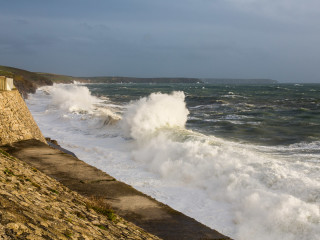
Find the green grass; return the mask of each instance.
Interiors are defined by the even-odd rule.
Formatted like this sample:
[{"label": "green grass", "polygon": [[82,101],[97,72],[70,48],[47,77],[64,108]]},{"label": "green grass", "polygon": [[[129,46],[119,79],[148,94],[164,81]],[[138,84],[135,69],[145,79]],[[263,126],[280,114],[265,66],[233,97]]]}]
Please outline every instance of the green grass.
[{"label": "green grass", "polygon": [[74,79],[76,81],[84,81],[82,80],[84,79],[71,76],[55,74],[49,73],[45,73],[37,72],[38,75],[41,76],[45,77],[53,82],[58,83],[73,83]]},{"label": "green grass", "polygon": [[37,187],[35,188],[41,189],[41,186],[39,184],[32,182],[31,181],[32,186]]},{"label": "green grass", "polygon": [[102,225],[98,225],[99,228],[103,230],[107,230],[108,228],[106,226]]},{"label": "green grass", "polygon": [[60,193],[56,190],[49,187],[47,187],[48,190],[53,193],[58,194]]},{"label": "green grass", "polygon": [[0,150],[0,154],[1,154],[13,160],[15,160],[15,158],[5,151],[1,149]]},{"label": "green grass", "polygon": [[110,221],[114,221],[116,219],[116,215],[114,213],[112,209],[108,209],[95,206],[93,206],[92,209],[96,211],[96,212],[101,214],[107,216],[107,217]]},{"label": "green grass", "polygon": [[5,173],[3,174],[15,176],[16,175],[12,172],[13,171],[7,168],[3,171]]},{"label": "green grass", "polygon": [[4,76],[9,78],[13,78],[14,76],[14,74],[12,72],[3,70],[0,70],[0,76]]},{"label": "green grass", "polygon": [[87,201],[86,206],[88,209],[92,209],[96,212],[101,214],[105,216],[111,221],[115,221],[117,217],[114,213],[109,204],[105,202],[106,201],[102,198],[96,197],[91,197],[89,201]]},{"label": "green grass", "polygon": [[0,148],[0,153],[8,157],[10,157],[12,156],[5,151],[1,149]]},{"label": "green grass", "polygon": [[71,238],[72,236],[72,232],[68,230],[65,230],[63,234],[68,238]]}]

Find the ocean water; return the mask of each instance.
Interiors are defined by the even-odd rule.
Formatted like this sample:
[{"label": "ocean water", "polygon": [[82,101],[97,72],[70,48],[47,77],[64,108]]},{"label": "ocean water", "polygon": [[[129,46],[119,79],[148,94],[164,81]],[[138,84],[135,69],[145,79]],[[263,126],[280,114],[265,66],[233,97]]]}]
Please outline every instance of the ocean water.
[{"label": "ocean water", "polygon": [[105,171],[119,180],[123,181],[207,225],[235,239],[244,240],[250,239],[315,240],[320,237],[320,84],[301,85],[295,84],[285,84],[262,86],[237,86],[201,84],[60,84],[40,88],[27,101],[28,106],[44,135],[57,140],[64,147],[74,152],[80,159]]}]

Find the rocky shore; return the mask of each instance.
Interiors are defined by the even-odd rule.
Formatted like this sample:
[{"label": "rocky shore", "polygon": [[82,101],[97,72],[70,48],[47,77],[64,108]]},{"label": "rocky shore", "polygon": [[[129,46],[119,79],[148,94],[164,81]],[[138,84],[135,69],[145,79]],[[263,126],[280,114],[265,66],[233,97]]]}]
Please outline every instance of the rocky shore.
[{"label": "rocky shore", "polygon": [[35,168],[1,150],[0,152],[0,239],[28,239],[32,240],[39,239],[151,239],[160,239],[148,233],[133,224],[126,221],[112,212],[108,205],[103,204],[99,199],[88,199],[69,189],[54,179],[44,174]]}]

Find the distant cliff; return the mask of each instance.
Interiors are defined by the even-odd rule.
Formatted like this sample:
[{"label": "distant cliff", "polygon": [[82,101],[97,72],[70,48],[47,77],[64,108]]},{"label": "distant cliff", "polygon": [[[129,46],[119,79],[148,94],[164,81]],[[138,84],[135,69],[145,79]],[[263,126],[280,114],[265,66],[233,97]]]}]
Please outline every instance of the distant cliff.
[{"label": "distant cliff", "polygon": [[16,68],[5,66],[0,66],[0,75],[6,76],[14,79],[14,84],[25,99],[29,93],[35,93],[37,88],[46,85],[53,85],[53,83],[66,83],[64,84],[72,83],[75,81],[85,83],[200,83],[223,84],[274,84],[279,83],[275,80],[267,79],[240,79],[218,78],[192,78],[178,77],[146,78],[110,76],[90,77],[76,77],[72,76],[48,73],[36,72],[32,72]]},{"label": "distant cliff", "polygon": [[91,77],[76,77],[72,76],[62,75],[47,73],[36,73],[38,74],[49,79],[50,80],[57,83],[71,83],[74,81],[89,83],[196,83],[201,82],[203,81],[197,78],[186,78],[180,77],[172,78],[168,77],[160,78],[147,78],[125,77],[113,77],[109,76]]},{"label": "distant cliff", "polygon": [[41,76],[46,78],[55,83],[60,83],[69,84],[74,82],[75,81],[85,83],[90,82],[87,79],[79,77],[75,77],[71,76],[58,74],[48,73],[37,72],[36,74],[40,75]]},{"label": "distant cliff", "polygon": [[81,79],[86,79],[91,82],[106,83],[193,83],[202,82],[200,79],[196,78],[181,78],[183,77],[172,78],[166,77],[168,78],[145,78],[125,77],[89,77],[87,78],[83,78]]}]

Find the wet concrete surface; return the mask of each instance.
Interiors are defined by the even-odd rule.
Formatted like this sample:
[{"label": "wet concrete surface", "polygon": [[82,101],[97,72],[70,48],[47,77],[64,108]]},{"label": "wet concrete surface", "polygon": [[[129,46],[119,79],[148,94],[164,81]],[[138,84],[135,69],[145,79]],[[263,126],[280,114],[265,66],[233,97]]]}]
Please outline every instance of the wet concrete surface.
[{"label": "wet concrete surface", "polygon": [[177,211],[166,205],[161,203],[126,184],[117,180],[106,173],[86,163],[71,155],[49,146],[37,140],[27,140],[0,147],[12,155],[22,160],[65,185],[69,188],[87,197],[96,197],[101,198],[108,203],[117,214],[149,232],[161,238],[170,240],[189,239],[200,239],[204,240],[231,239],[216,231]]}]

